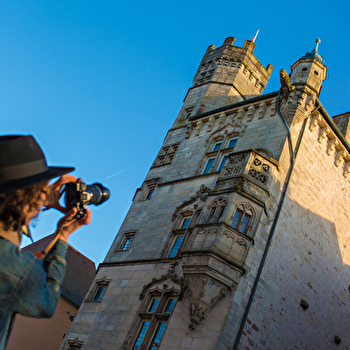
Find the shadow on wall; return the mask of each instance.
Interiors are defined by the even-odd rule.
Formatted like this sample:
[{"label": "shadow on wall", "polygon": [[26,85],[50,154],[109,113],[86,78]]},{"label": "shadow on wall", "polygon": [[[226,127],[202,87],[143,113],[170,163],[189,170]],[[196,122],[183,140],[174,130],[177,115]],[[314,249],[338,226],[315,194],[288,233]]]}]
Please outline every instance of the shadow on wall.
[{"label": "shadow on wall", "polygon": [[[287,196],[270,249],[240,343],[239,349],[254,349],[259,345],[267,344],[266,348],[277,349],[332,349],[340,339],[343,344],[350,344],[350,269],[348,264],[341,258],[347,247],[339,244],[347,233],[338,231],[334,223],[299,205]],[[301,305],[302,300],[307,302],[308,308],[304,309]],[[341,348],[350,349],[349,345]]]}]

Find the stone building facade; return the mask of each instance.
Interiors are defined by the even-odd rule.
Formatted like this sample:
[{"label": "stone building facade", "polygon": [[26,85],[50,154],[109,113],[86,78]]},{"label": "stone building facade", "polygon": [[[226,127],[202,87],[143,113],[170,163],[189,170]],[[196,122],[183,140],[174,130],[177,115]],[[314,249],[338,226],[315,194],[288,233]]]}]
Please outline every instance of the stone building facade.
[{"label": "stone building facade", "polygon": [[349,251],[350,175],[349,113],[331,118],[318,99],[328,69],[318,51],[318,40],[313,51],[306,54],[293,64],[290,74],[281,69],[281,87],[279,91],[262,95],[273,67],[269,65],[265,68],[252,53],[256,44],[247,40],[242,47],[233,46],[235,38],[227,38],[221,47],[210,46],[205,53],[182,107],[141,187],[137,190],[131,207],[73,323],[62,344],[60,349],[159,349],[163,350],[258,349],[350,349],[350,258]]}]

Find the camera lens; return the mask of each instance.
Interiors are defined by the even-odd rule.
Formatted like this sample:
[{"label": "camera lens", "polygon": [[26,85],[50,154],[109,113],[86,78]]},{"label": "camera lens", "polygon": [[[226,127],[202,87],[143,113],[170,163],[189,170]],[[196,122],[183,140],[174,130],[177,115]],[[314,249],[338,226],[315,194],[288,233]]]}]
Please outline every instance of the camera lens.
[{"label": "camera lens", "polygon": [[99,205],[103,203],[108,200],[110,196],[110,192],[108,188],[104,187],[101,183],[95,183],[90,185],[86,185],[86,190],[84,190],[90,194],[88,197],[90,197],[88,201],[85,203],[88,205],[90,204]]}]

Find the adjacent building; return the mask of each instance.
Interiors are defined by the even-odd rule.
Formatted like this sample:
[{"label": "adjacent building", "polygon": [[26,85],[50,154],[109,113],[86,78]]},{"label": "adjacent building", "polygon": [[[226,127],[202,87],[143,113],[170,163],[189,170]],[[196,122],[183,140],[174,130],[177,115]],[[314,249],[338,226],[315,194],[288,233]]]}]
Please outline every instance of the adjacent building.
[{"label": "adjacent building", "polygon": [[[69,328],[96,274],[95,263],[69,245],[66,255],[66,274],[62,284],[62,291],[54,316],[51,318],[37,319],[25,317],[18,314],[13,328],[7,350],[36,350],[40,349],[51,350],[57,350]],[[30,245],[23,248],[23,250],[33,252],[39,252],[43,251],[53,238],[52,234]]]},{"label": "adjacent building", "polygon": [[254,55],[255,43],[247,40],[242,47],[234,46],[235,38],[228,37],[220,48],[210,46],[204,55],[182,107],[141,187],[137,190],[131,207],[62,345],[61,349],[175,350],[248,349],[350,349],[350,250],[350,175],[349,113],[331,117],[322,105],[319,95],[328,70],[318,51],[319,39],[313,51],[307,53],[293,64],[289,73],[281,69],[281,86],[278,91],[262,95],[273,68],[270,64],[265,68]]}]

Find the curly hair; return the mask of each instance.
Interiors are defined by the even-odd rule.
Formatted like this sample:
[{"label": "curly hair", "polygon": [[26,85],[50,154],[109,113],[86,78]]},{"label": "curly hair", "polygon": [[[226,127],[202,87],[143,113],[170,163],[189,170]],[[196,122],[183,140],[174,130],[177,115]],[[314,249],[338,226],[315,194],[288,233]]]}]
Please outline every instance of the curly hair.
[{"label": "curly hair", "polygon": [[9,193],[0,194],[0,220],[3,224],[3,229],[6,231],[11,230],[18,231],[25,222],[25,215],[23,210],[26,205],[29,205],[30,210],[34,209],[39,211],[38,203],[41,193],[45,187],[45,183],[39,183],[26,188],[17,190]]}]

